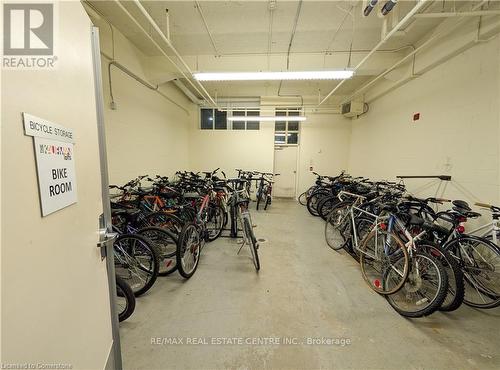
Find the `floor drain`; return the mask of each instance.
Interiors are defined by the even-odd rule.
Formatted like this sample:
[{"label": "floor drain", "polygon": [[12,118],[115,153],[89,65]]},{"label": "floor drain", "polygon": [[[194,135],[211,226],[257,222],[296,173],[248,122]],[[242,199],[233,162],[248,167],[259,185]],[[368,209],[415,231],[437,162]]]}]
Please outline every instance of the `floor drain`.
[{"label": "floor drain", "polygon": [[259,237],[258,242],[263,243],[267,242],[267,239],[261,238],[260,239]]}]

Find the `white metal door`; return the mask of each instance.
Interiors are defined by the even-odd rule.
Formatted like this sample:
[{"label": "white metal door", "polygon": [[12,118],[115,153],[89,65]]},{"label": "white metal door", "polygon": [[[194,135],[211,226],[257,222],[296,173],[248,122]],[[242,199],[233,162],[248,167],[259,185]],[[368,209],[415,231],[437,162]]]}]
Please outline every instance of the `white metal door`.
[{"label": "white metal door", "polygon": [[298,146],[284,146],[282,147],[276,147],[274,154],[274,173],[277,173],[281,175],[275,177],[275,183],[273,187],[273,194],[278,197],[284,197],[291,198],[295,197],[296,193],[297,165]]}]

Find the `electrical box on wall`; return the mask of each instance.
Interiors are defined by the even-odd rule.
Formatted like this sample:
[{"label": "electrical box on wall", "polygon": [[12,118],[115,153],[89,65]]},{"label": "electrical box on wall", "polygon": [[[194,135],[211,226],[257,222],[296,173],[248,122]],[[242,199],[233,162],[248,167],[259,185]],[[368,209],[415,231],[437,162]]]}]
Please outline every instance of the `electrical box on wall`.
[{"label": "electrical box on wall", "polygon": [[364,102],[362,101],[351,101],[343,104],[341,108],[342,115],[346,117],[354,117],[364,113]]}]

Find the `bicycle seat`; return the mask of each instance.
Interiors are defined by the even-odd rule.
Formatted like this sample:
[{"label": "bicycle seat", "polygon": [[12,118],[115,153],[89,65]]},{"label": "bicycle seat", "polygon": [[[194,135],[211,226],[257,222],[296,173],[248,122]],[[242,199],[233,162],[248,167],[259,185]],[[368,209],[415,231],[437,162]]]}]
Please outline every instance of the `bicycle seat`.
[{"label": "bicycle seat", "polygon": [[470,211],[472,210],[467,202],[466,202],[462,200],[454,200],[452,203],[454,207],[453,208],[453,209],[457,208],[462,210],[463,211]]}]

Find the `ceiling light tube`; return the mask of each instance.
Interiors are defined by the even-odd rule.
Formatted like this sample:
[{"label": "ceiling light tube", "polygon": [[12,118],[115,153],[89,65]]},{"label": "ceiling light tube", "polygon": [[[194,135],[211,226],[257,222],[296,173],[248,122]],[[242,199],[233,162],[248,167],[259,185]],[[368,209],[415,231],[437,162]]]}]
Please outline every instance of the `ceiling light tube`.
[{"label": "ceiling light tube", "polygon": [[321,80],[344,79],[348,79],[352,77],[354,73],[352,70],[332,70],[330,71],[295,71],[273,72],[207,72],[193,73],[194,78],[199,81],[244,81],[275,80]]},{"label": "ceiling light tube", "polygon": [[227,118],[228,121],[253,121],[253,122],[257,121],[264,122],[287,121],[293,122],[296,121],[304,121],[308,118],[304,116],[232,116]]}]

